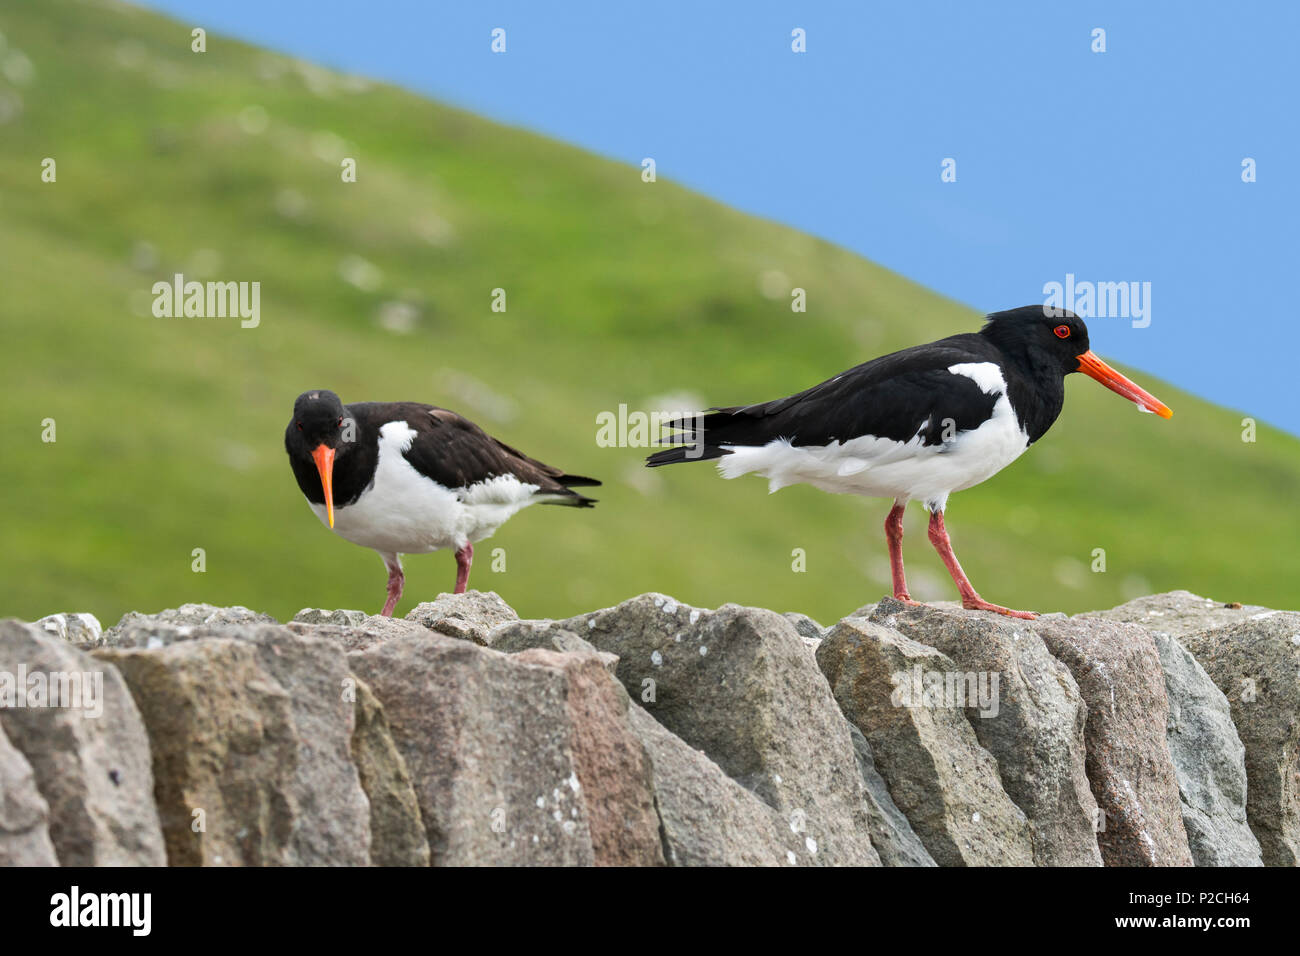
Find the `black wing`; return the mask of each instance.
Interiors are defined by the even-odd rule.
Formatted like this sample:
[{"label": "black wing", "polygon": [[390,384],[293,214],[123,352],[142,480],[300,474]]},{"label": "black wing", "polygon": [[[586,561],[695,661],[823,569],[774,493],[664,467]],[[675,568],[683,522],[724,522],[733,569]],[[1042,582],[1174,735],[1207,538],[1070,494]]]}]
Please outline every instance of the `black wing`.
[{"label": "black wing", "polygon": [[973,379],[947,371],[953,365],[974,362],[997,362],[1001,357],[996,348],[977,334],[965,334],[879,357],[793,396],[754,405],[712,409],[702,417],[677,419],[668,425],[682,430],[662,441],[680,446],[657,452],[646,459],[649,466],[719,458],[735,446],[760,446],[775,439],[786,439],[795,445],[823,445],[869,435],[905,442],[920,434],[923,445],[938,445],[955,434],[978,427],[991,416],[997,396],[985,393]]},{"label": "black wing", "polygon": [[594,500],[571,490],[571,486],[599,486],[601,481],[572,474],[529,457],[489,435],[475,423],[450,410],[417,403],[359,403],[348,407],[353,416],[363,416],[377,424],[403,420],[416,434],[404,456],[416,470],[447,488],[458,489],[501,475],[513,475],[522,482],[537,485],[539,494],[561,496],[560,503],[583,507],[594,505]]}]

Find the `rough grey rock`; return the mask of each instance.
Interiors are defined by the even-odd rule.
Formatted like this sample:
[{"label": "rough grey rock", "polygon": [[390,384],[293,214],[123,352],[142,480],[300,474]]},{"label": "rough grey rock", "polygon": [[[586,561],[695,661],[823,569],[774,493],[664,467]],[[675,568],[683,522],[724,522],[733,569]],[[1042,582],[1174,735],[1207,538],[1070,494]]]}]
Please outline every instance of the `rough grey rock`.
[{"label": "rough grey rock", "polygon": [[514,660],[530,665],[549,668],[563,675],[566,683],[565,702],[573,763],[587,817],[596,865],[661,865],[665,863],[654,797],[652,763],[644,745],[630,726],[631,701],[599,656],[586,653],[563,653],[537,648],[519,653]]},{"label": "rough grey rock", "polygon": [[417,622],[434,631],[449,636],[471,641],[482,646],[487,646],[489,634],[496,626],[518,620],[516,612],[495,593],[471,590],[461,594],[441,593],[434,601],[419,604],[406,615],[406,620]]},{"label": "rough grey rock", "polygon": [[[154,784],[148,740],[140,714],[117,670],[41,629],[9,619],[0,623],[0,728],[31,766],[39,793],[49,806],[49,836],[62,866],[153,866],[165,863],[162,835],[153,799]],[[40,701],[23,697],[37,675],[48,689]],[[72,699],[52,707],[55,688],[62,695],[71,690]],[[11,693],[16,705],[21,697],[29,706],[9,706]]]},{"label": "rough grey rock", "polygon": [[[651,757],[654,795],[663,835],[665,857],[671,866],[715,866],[808,864],[812,859],[802,836],[794,832],[779,813],[727,776],[707,756],[671,733],[640,707],[632,703],[629,714],[630,724]],[[572,631],[548,621],[520,621],[500,625],[488,635],[493,649],[513,653],[537,647],[572,653],[595,654],[611,674],[616,674],[618,657],[596,647]]]},{"label": "rough grey rock", "polygon": [[927,698],[913,699],[910,678],[917,666],[924,672],[954,673],[957,666],[942,653],[865,618],[846,618],[828,632],[816,656],[844,713],[866,738],[895,804],[904,812],[926,849],[939,865],[1030,865],[1034,860],[1027,818],[1006,793],[999,779],[997,761],[983,748],[962,711]]},{"label": "rough grey rock", "polygon": [[331,625],[347,627],[355,627],[365,624],[370,616],[362,610],[342,609],[331,610],[315,608],[304,608],[294,615],[290,623],[297,623]]},{"label": "rough grey rock", "polygon": [[516,621],[497,626],[488,636],[489,645],[494,649],[508,653],[515,653],[533,648],[542,648],[571,653],[589,653],[597,656],[611,674],[615,674],[618,660],[617,656],[600,650],[589,642],[572,631],[548,621]]},{"label": "rough grey rock", "polygon": [[[625,722],[590,719],[587,714],[611,715],[617,711],[614,681],[597,658],[535,650],[509,655],[477,646],[472,642],[426,631],[423,636],[401,636],[348,655],[353,668],[382,702],[395,742],[410,770],[435,865],[589,865],[599,862],[663,862],[658,836],[648,840],[646,806],[652,806],[646,753]],[[558,658],[571,657],[580,673],[575,677]]]},{"label": "rough grey rock", "polygon": [[956,665],[955,688],[965,700],[964,712],[982,747],[995,757],[1003,788],[1030,821],[1035,864],[1050,866],[1102,866],[1095,830],[1097,807],[1085,769],[1084,729],[1087,711],[1070,671],[1050,653],[1040,636],[1017,620],[986,612],[911,605],[886,597],[872,612],[870,619],[941,652]]},{"label": "rough grey rock", "polygon": [[1164,676],[1169,708],[1167,739],[1178,780],[1184,822],[1194,863],[1199,866],[1263,866],[1259,844],[1247,823],[1245,749],[1232,722],[1229,702],[1196,660],[1177,640],[1165,633],[1153,632]]},{"label": "rough grey rock", "polygon": [[849,723],[850,734],[862,776],[867,799],[866,806],[870,821],[872,841],[884,866],[936,867],[936,863],[912,828],[906,817],[898,808],[889,793],[887,784],[876,769],[870,745],[857,726]]},{"label": "rough grey rock", "polygon": [[1097,840],[1106,866],[1190,866],[1193,862],[1183,821],[1178,782],[1166,737],[1169,708],[1159,656],[1150,632],[1140,626],[1109,621],[1045,617],[1027,624],[1041,636],[1052,654],[1069,668],[1088,707],[1085,729],[1087,774],[1100,811]]},{"label": "rough grey rock", "polygon": [[295,621],[285,626],[291,631],[325,640],[337,645],[347,652],[363,650],[385,641],[401,636],[424,637],[430,633],[428,627],[414,621],[373,615],[364,617],[359,623],[348,625]]},{"label": "rough grey rock", "polygon": [[357,769],[359,780],[369,802],[370,844],[370,861],[373,866],[430,866],[430,851],[414,788],[406,764],[393,739],[381,704],[364,682],[354,677],[355,685],[355,727],[351,741],[351,754]]},{"label": "rough grey rock", "polygon": [[56,613],[40,619],[33,624],[46,632],[84,649],[98,645],[102,641],[103,631],[102,626],[95,615],[88,613]]},{"label": "rough grey rock", "polygon": [[787,612],[782,616],[791,623],[804,642],[806,646],[815,651],[825,634],[826,629],[809,616],[796,612]]},{"label": "rough grey rock", "polygon": [[[827,630],[805,616],[731,606],[704,612],[654,594],[565,621],[523,621],[493,593],[442,596],[396,620],[345,610],[304,609],[285,627],[249,609],[188,605],[154,614],[129,614],[105,634],[90,615],[53,614],[32,625],[0,622],[0,698],[18,670],[101,674],[104,716],[92,719],[74,707],[0,707],[0,864],[316,864],[903,865],[1096,863],[1087,800],[1102,803],[1101,852],[1108,864],[1296,865],[1300,841],[1300,613],[1231,607],[1183,591],[1151,596],[1105,611],[1019,623],[947,605],[913,608],[885,599]],[[924,672],[998,674],[997,713],[895,700],[918,663]],[[194,809],[203,809],[204,831],[192,831]]]},{"label": "rough grey rock", "polygon": [[49,807],[37,789],[34,772],[25,757],[10,742],[0,725],[0,866],[58,866],[58,861],[49,834]]},{"label": "rough grey rock", "polygon": [[644,745],[651,759],[655,800],[661,826],[666,860],[672,866],[747,866],[808,865],[813,858],[802,837],[789,826],[781,814],[727,776],[709,758],[674,735],[640,707],[632,703],[629,713],[630,725]]},{"label": "rough grey rock", "polygon": [[367,865],[370,857],[370,808],[351,757],[356,708],[349,696],[354,684],[339,646],[274,625],[238,623],[224,626],[230,636],[181,639],[161,648],[106,648],[95,653],[121,670],[142,712],[153,749],[158,804],[171,865]]},{"label": "rough grey rock", "polygon": [[1254,605],[1241,605],[1234,607],[1232,603],[1206,598],[1185,590],[1176,590],[1138,598],[1108,610],[1086,612],[1075,617],[1082,619],[1098,619],[1137,624],[1178,637],[1184,634],[1238,623],[1278,612]]},{"label": "rough grey rock", "polygon": [[1263,863],[1270,866],[1296,866],[1300,861],[1300,624],[1300,612],[1277,612],[1263,616],[1254,616],[1233,625],[1183,635],[1181,641],[1228,699],[1232,718],[1244,746],[1247,777],[1247,818],[1261,848]]},{"label": "rough grey rock", "polygon": [[618,656],[617,675],[632,696],[665,727],[692,746],[704,751],[725,773],[779,811],[799,833],[820,865],[880,865],[871,840],[860,775],[847,726],[820,672],[791,623],[772,611],[728,605],[716,611],[692,609],[665,595],[645,594],[616,606],[562,622],[560,626],[583,636],[598,648]]},{"label": "rough grey rock", "polygon": [[217,607],[211,605],[186,603],[175,609],[167,609],[151,614],[128,612],[116,625],[105,632],[98,646],[111,647],[160,647],[188,637],[201,628],[216,630],[239,625],[270,624],[278,623],[270,616],[241,606]]}]

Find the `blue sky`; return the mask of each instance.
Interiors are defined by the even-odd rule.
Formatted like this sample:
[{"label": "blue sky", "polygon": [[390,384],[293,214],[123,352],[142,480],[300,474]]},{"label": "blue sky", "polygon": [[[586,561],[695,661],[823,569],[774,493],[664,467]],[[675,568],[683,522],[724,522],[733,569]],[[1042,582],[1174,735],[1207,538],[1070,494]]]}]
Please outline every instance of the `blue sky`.
[{"label": "blue sky", "polygon": [[[986,312],[1045,300],[1044,285],[1052,281],[1150,283],[1149,318],[1097,317],[1089,321],[1094,350],[1300,435],[1295,302],[1286,289],[1300,258],[1300,187],[1290,165],[1300,160],[1296,102],[1300,71],[1292,46],[1300,28],[1300,4],[863,2],[437,3],[420,0],[276,0],[150,0],[145,4],[191,23],[328,65],[399,84],[507,123],[526,127],[632,164],[654,156],[659,174],[735,206],[833,240],[946,295]],[[506,54],[491,53],[491,30],[506,29]],[[791,52],[791,30],[806,30],[807,53]],[[1242,161],[1255,159],[1257,181],[1242,182]],[[941,163],[956,162],[956,182],[941,182]],[[1092,52],[1095,28],[1105,29],[1106,53]]]}]

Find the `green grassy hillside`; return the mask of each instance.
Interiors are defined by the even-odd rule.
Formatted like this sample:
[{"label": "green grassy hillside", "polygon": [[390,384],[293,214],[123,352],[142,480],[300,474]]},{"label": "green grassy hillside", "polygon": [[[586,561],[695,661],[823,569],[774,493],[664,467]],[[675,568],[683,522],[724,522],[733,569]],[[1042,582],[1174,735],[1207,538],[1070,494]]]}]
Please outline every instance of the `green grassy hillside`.
[{"label": "green grassy hillside", "polygon": [[[530,508],[480,547],[473,584],[498,591],[525,615],[564,615],[654,589],[701,606],[741,601],[833,619],[885,593],[889,575],[881,526],[888,504],[792,488],[769,497],[762,479],[722,482],[707,465],[644,470],[645,449],[597,447],[596,414],[684,393],[711,405],[782,396],[882,352],[979,326],[978,316],[843,249],[724,207],[665,181],[643,184],[640,171],[377,84],[355,81],[211,35],[205,55],[190,52],[189,26],[121,5],[48,0],[0,7],[0,325],[2,336],[0,615],[89,609],[111,623],[127,608],[150,609],[197,600],[250,605],[284,618],[306,605],[379,609],[385,577],[379,557],[327,533],[302,501],[280,444],[295,395],[309,387],[331,387],[348,400],[420,399],[456,408],[532,456],[605,481],[596,510]],[[957,551],[985,597],[1015,606],[1072,611],[1112,605],[1135,593],[1179,587],[1253,603],[1295,606],[1300,576],[1300,441],[1264,427],[1253,445],[1241,441],[1241,413],[1206,404],[1137,372],[1134,377],[1177,410],[1169,423],[1147,415],[1081,376],[1070,378],[1065,415],[1041,443],[991,482],[953,497],[948,515]],[[261,281],[261,326],[242,330],[234,319],[154,318],[150,286],[180,270],[190,279]],[[921,506],[912,506],[906,554],[917,597],[950,598],[956,593],[925,539]],[[446,554],[407,558],[408,589],[398,613],[450,586],[455,562]],[[807,289],[808,313],[790,312],[788,287]],[[340,182],[341,158],[357,158],[358,183]],[[41,182],[42,158],[57,160],[57,182]],[[492,289],[506,289],[507,312],[491,311]],[[1095,548],[1106,549],[1106,573],[1090,571]],[[42,442],[42,420],[55,419],[57,442]],[[492,549],[504,548],[505,572],[491,572]],[[194,548],[206,551],[206,572],[192,571]],[[806,572],[791,570],[795,548],[806,551]]]}]

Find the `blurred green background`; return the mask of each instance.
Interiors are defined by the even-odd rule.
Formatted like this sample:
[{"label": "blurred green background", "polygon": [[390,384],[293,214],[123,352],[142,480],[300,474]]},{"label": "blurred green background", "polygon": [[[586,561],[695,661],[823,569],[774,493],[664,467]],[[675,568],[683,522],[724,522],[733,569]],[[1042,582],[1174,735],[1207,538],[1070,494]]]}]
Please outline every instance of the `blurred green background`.
[{"label": "blurred green background", "polygon": [[[640,171],[395,90],[209,35],[207,54],[191,53],[189,27],[125,5],[49,0],[0,6],[0,326],[2,333],[0,616],[90,610],[109,625],[128,609],[153,610],[190,601],[247,605],[285,619],[303,606],[379,608],[386,578],[379,557],[329,534],[302,501],[281,447],[294,396],[310,387],[332,387],[347,401],[412,399],[453,407],[532,456],[606,482],[594,511],[532,507],[479,547],[472,585],[498,591],[525,616],[562,616],[655,589],[701,607],[736,601],[833,620],[888,591],[888,566],[881,524],[889,504],[791,488],[769,498],[763,479],[720,480],[707,465],[644,470],[645,449],[596,446],[598,412],[742,403],[787,395],[877,354],[979,326],[979,316],[841,248],[742,214],[664,181],[643,184]],[[1176,409],[1171,422],[1147,416],[1080,375],[1069,379],[1066,412],[1041,443],[995,479],[951,499],[948,523],[966,570],[986,598],[1015,606],[1070,611],[1109,606],[1141,593],[1182,587],[1224,599],[1295,608],[1300,574],[1300,440],[1261,425],[1256,443],[1242,442],[1242,416],[1133,371],[1131,376]],[[150,286],[178,271],[191,280],[261,281],[261,327],[242,330],[237,319],[154,318]],[[949,600],[956,592],[927,541],[920,504],[909,510],[906,558],[915,597]],[[407,558],[408,588],[398,614],[452,585],[455,561],[443,553]],[[790,312],[790,287],[807,289],[808,313]],[[357,158],[358,183],[340,182],[341,158]],[[506,289],[508,311],[491,312],[492,289]],[[57,182],[41,182],[43,158],[57,160]],[[57,442],[42,442],[42,420],[56,420]],[[491,572],[492,549],[505,549],[505,572]],[[194,548],[206,551],[206,572],[192,571]],[[792,570],[794,548],[806,552],[806,572]],[[1091,571],[1097,548],[1105,551],[1106,572]]]}]

